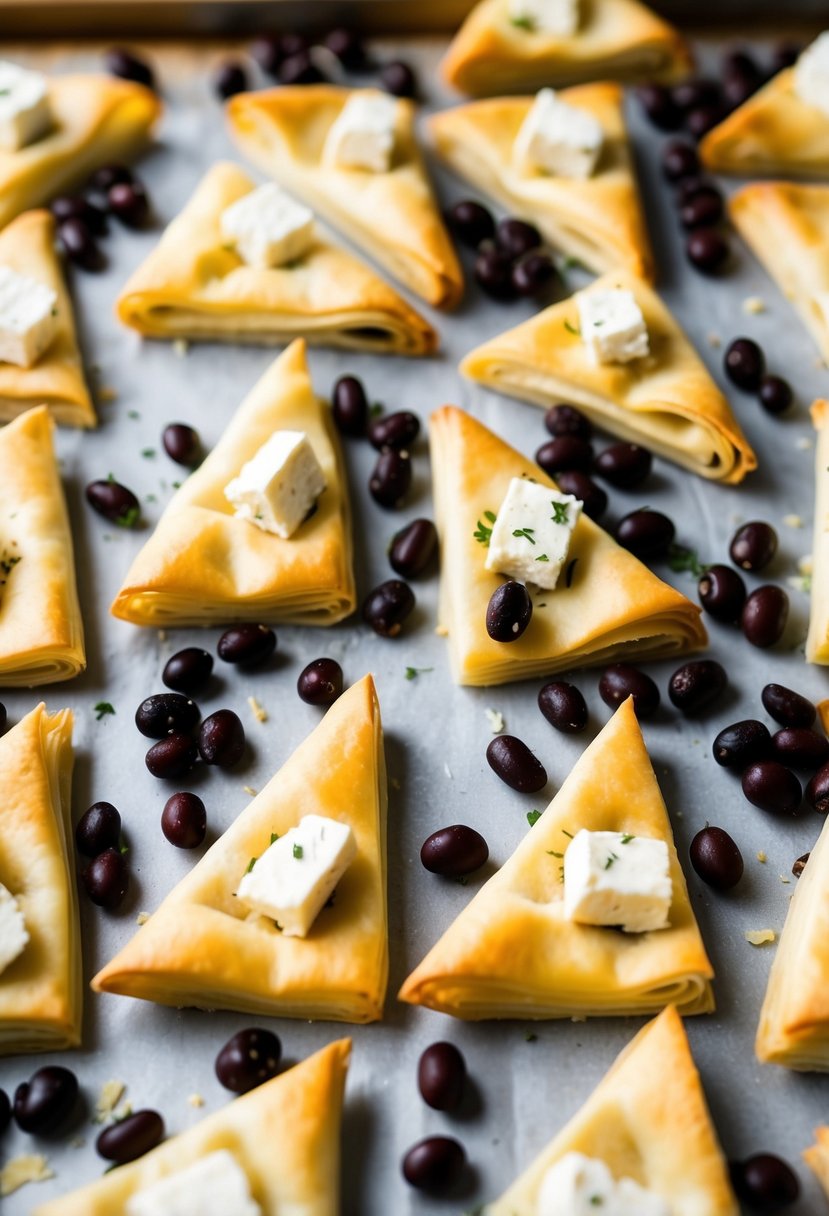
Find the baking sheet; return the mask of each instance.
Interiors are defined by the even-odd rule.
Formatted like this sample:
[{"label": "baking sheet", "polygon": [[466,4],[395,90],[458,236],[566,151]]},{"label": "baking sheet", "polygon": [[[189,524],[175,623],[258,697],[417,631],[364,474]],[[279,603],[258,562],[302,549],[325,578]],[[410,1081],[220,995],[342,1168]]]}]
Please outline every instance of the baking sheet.
[{"label": "baking sheet", "polygon": [[[526,813],[544,806],[609,713],[596,694],[597,672],[575,675],[592,709],[589,733],[569,738],[554,732],[536,710],[536,682],[484,690],[452,687],[444,641],[434,634],[438,579],[417,582],[418,613],[399,640],[380,640],[355,621],[332,629],[280,629],[278,660],[266,671],[246,676],[225,668],[200,703],[205,714],[227,704],[241,713],[251,746],[250,760],[232,773],[198,773],[189,784],[206,800],[212,842],[250,800],[243,786],[259,789],[319,720],[319,712],[297,700],[295,679],[306,662],[325,653],[340,660],[350,683],[371,669],[378,682],[390,771],[389,878],[392,956],[387,1013],[382,1024],[355,1028],[344,1130],[344,1216],[404,1216],[459,1212],[498,1195],[581,1104],[644,1019],[467,1025],[395,1002],[398,985],[481,885],[443,883],[421,869],[417,853],[426,834],[450,822],[470,822],[489,840],[493,866],[503,862],[528,829]],[[95,433],[61,431],[59,442],[77,552],[90,669],[75,682],[38,691],[0,693],[15,722],[43,696],[51,710],[70,704],[76,714],[75,816],[99,798],[120,807],[130,848],[132,890],[122,914],[110,917],[81,898],[86,978],[134,934],[137,913],[153,909],[196,859],[166,844],[157,821],[170,788],[148,776],[132,714],[143,697],[160,689],[165,658],[185,644],[214,645],[219,632],[140,630],[110,618],[107,608],[133,555],[149,534],[182,471],[160,451],[160,431],[172,419],[193,423],[209,447],[274,354],[265,350],[194,345],[184,357],[167,344],[143,344],[113,320],[116,292],[159,237],[117,230],[105,245],[112,264],[105,275],[72,275],[84,347],[100,387],[114,391]],[[746,803],[733,777],[713,764],[709,747],[718,728],[742,717],[763,716],[758,694],[769,679],[793,686],[816,700],[829,694],[827,673],[802,662],[808,600],[792,588],[792,618],[784,644],[771,652],[755,651],[731,630],[711,622],[711,654],[725,663],[732,687],[713,713],[687,722],[668,706],[644,730],[684,860],[691,837],[709,819],[733,834],[745,855],[746,876],[736,891],[723,897],[704,887],[686,865],[694,905],[716,970],[717,1013],[686,1022],[725,1150],[735,1157],[762,1150],[781,1153],[796,1165],[818,1122],[829,1120],[829,1077],[801,1076],[755,1062],[752,1038],[775,946],[755,949],[743,939],[747,929],[781,928],[794,886],[790,864],[813,845],[822,822],[812,813],[781,825]],[[712,486],[660,460],[646,488],[612,495],[608,522],[645,503],[667,512],[703,561],[726,561],[728,540],[739,521],[762,518],[776,525],[782,544],[768,577],[784,583],[811,548],[812,435],[806,404],[829,389],[829,375],[790,308],[745,250],[732,276],[716,283],[688,271],[656,156],[661,142],[633,108],[631,118],[664,294],[721,384],[721,353],[709,341],[747,334],[762,342],[773,370],[792,378],[798,405],[784,421],[766,417],[752,398],[733,392],[730,397],[760,457],[760,470],[739,490]],[[91,1115],[101,1084],[114,1077],[126,1082],[129,1102],[163,1112],[170,1135],[183,1130],[228,1100],[212,1073],[215,1053],[233,1031],[262,1020],[224,1013],[178,1012],[125,998],[87,995],[83,1051],[0,1061],[0,1086],[9,1092],[42,1063],[62,1061],[78,1073]],[[444,340],[440,357],[417,362],[312,350],[314,386],[324,394],[345,370],[363,377],[372,399],[426,416],[443,402],[459,403],[530,454],[545,438],[541,411],[473,388],[457,377],[456,362],[469,348],[529,314],[530,306],[494,304],[473,286],[456,317],[434,317]],[[169,49],[156,55],[168,108],[158,147],[140,167],[161,221],[172,219],[210,163],[233,152],[207,81],[211,54]],[[403,521],[431,512],[427,448],[418,444],[414,490],[405,511],[388,514],[372,503],[365,488],[374,455],[368,445],[346,444],[354,503],[357,573],[361,594],[389,575],[385,544]],[[101,1174],[104,1165],[94,1152],[95,1127],[88,1119],[63,1140],[38,1142],[11,1129],[0,1144],[2,1161],[34,1147],[45,1152],[57,1177],[4,1200],[2,1211],[14,1216]],[[408,1189],[400,1176],[400,1156],[417,1138],[432,1133],[455,1134],[466,1144],[475,1185],[451,1200],[430,1200]],[[417,1094],[415,1076],[419,1051],[441,1037],[461,1046],[473,1081],[470,1100],[460,1117],[430,1111]],[[551,775],[547,793],[525,798],[498,782],[485,763],[490,706],[537,752]],[[120,531],[91,513],[82,497],[86,482],[111,472],[142,496],[145,530]],[[299,1060],[349,1028],[284,1020],[275,1023],[288,1061]],[[807,1168],[798,1166],[804,1193],[792,1216],[826,1210]],[[81,48],[48,59],[59,70],[96,67],[98,50]],[[434,46],[419,43],[406,50],[427,82],[436,57]],[[693,596],[694,579],[659,566],[659,573]],[[463,197],[464,187],[437,173],[443,198]],[[753,295],[765,300],[767,312],[745,316],[741,302]],[[246,704],[254,694],[270,716],[257,724]],[[675,663],[649,666],[663,690]],[[93,705],[110,701],[117,713],[96,722]],[[196,1092],[206,1100],[202,1111],[187,1102]],[[428,669],[409,682],[406,666]]]}]

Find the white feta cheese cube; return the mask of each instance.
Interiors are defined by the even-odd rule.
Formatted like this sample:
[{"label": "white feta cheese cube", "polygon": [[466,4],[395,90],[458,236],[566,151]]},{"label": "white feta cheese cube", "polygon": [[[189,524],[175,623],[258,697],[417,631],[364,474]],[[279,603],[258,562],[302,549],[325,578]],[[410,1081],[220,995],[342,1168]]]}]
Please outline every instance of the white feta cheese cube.
[{"label": "white feta cheese cube", "polygon": [[806,104],[816,107],[829,116],[829,31],[825,31],[801,54],[794,68],[794,83],[797,94]]},{"label": "white feta cheese cube", "polygon": [[604,143],[604,133],[601,124],[590,112],[560,99],[553,89],[545,88],[538,93],[518,132],[513,149],[514,160],[522,171],[531,173],[540,170],[553,175],[584,179],[589,178],[596,168]]},{"label": "white feta cheese cube", "polygon": [[567,918],[578,923],[597,926],[620,927],[626,932],[647,932],[668,927],[673,892],[667,843],[663,840],[616,832],[583,830],[575,835],[564,855],[564,911]]},{"label": "white feta cheese cube", "polygon": [[580,1152],[569,1152],[548,1169],[543,1177],[536,1202],[536,1216],[595,1216],[597,1210],[605,1216],[671,1216],[670,1207],[664,1199],[629,1178],[615,1180],[604,1160],[588,1157]]},{"label": "white feta cheese cube", "polygon": [[325,159],[335,166],[360,169],[376,173],[388,172],[395,147],[395,132],[398,104],[396,99],[384,93],[373,90],[353,93],[330,128],[325,145]]},{"label": "white feta cheese cube", "polygon": [[234,507],[234,514],[249,521],[261,529],[286,539],[291,537],[303,523],[326,487],[323,471],[305,432],[284,430],[275,432],[225,488],[225,496]]},{"label": "white feta cheese cube", "polygon": [[53,342],[58,328],[57,295],[53,290],[35,279],[20,274],[7,265],[0,265],[0,362],[10,363],[27,368],[33,366]]},{"label": "white feta cheese cube", "polygon": [[582,340],[597,364],[625,363],[647,356],[650,350],[648,330],[642,312],[631,290],[612,289],[605,291],[587,291],[578,293],[576,298],[579,315]]},{"label": "white feta cheese cube", "polygon": [[0,883],[0,974],[16,960],[23,952],[30,939],[23,914],[16,899],[4,885]]},{"label": "white feta cheese cube", "polygon": [[355,838],[348,825],[327,817],[310,814],[303,817],[295,827],[272,843],[242,878],[237,893],[239,900],[252,910],[277,922],[285,935],[305,937],[355,856],[357,849]]},{"label": "white feta cheese cube", "polygon": [[25,147],[41,138],[52,129],[54,121],[48,91],[48,80],[40,73],[24,69],[10,61],[0,61],[0,150],[12,152]]},{"label": "white feta cheese cube", "polygon": [[513,24],[526,27],[533,31],[561,38],[571,37],[578,32],[580,13],[580,0],[509,0],[508,12],[510,20]]},{"label": "white feta cheese cube", "polygon": [[549,489],[525,478],[513,478],[493,524],[485,566],[489,570],[550,590],[554,589],[568,554],[572,535],[582,511],[582,502],[573,496]]},{"label": "white feta cheese cube", "polygon": [[145,1187],[126,1200],[126,1216],[262,1216],[262,1209],[252,1196],[248,1178],[230,1151],[220,1148],[189,1166]]},{"label": "white feta cheese cube", "polygon": [[234,245],[239,256],[249,265],[262,268],[281,266],[301,258],[313,242],[314,217],[311,210],[288,195],[275,184],[270,183],[258,187],[229,206],[221,213],[220,224],[223,238]]}]

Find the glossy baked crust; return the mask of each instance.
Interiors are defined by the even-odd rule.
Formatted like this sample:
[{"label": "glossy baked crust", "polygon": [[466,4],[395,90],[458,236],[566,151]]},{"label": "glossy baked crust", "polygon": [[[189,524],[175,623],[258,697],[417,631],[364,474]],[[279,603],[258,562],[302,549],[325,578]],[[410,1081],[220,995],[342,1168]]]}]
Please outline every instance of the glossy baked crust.
[{"label": "glossy baked crust", "polygon": [[[152,1000],[166,1005],[232,1009],[254,1014],[364,1023],[381,1018],[387,982],[388,962],[385,843],[387,795],[382,730],[373,680],[367,676],[340,696],[314,731],[120,953],[94,978],[93,989]],[[357,840],[358,854],[337,887],[333,905],[322,910],[307,938],[285,937],[270,920],[248,912],[234,893],[251,860],[266,851],[274,831],[281,836],[309,812],[349,822]]]},{"label": "glossy baked crust", "polygon": [[735,227],[774,280],[787,300],[793,305],[812,334],[824,359],[829,359],[829,186],[799,184],[788,182],[750,183],[733,195],[729,203],[729,211]]},{"label": "glossy baked crust", "polygon": [[532,91],[548,85],[562,86],[596,80],[643,81],[671,81],[686,74],[692,65],[689,49],[678,32],[636,0],[590,0],[578,32],[570,37],[557,37],[514,25],[510,20],[508,0],[479,0],[451,44],[441,66],[444,81],[461,92],[479,96]]},{"label": "glossy baked crust", "polygon": [[350,1053],[349,1039],[334,1042],[282,1074],[233,1101],[188,1130],[172,1138],[134,1162],[115,1168],[88,1186],[35,1208],[33,1216],[114,1216],[123,1212],[126,1202],[139,1191],[221,1149],[231,1152],[248,1177],[252,1194],[265,1216],[340,1216],[340,1134],[344,1088]]},{"label": "glossy baked crust", "polygon": [[0,1055],[57,1050],[80,1045],[81,1038],[82,1002],[81,947],[70,808],[73,759],[71,710],[49,714],[41,703],[0,739],[0,880],[19,902],[30,938],[22,954],[0,974]]},{"label": "glossy baked crust", "polygon": [[354,90],[331,85],[282,87],[238,95],[229,100],[227,108],[232,135],[241,149],[262,169],[368,253],[394,277],[434,307],[451,308],[459,302],[463,289],[462,271],[436,202],[415,136],[413,102],[398,98],[395,156],[389,172],[379,173],[335,167],[322,156],[329,130]]},{"label": "glossy baked crust", "polygon": [[699,147],[702,163],[710,170],[742,176],[829,177],[829,117],[819,108],[808,104],[800,98],[794,87],[794,68],[781,72],[704,136]]},{"label": "glossy baked crust", "polygon": [[58,424],[81,427],[93,427],[97,424],[94,409],[85,381],[74,321],[72,304],[55,249],[55,221],[46,210],[35,210],[21,215],[0,232],[0,263],[51,288],[57,294],[58,328],[54,340],[35,365],[27,368],[0,361],[0,421],[7,422],[33,406],[45,404]]},{"label": "glossy baked crust", "polygon": [[132,159],[147,143],[162,107],[156,95],[142,85],[102,75],[52,76],[49,81],[49,97],[56,121],[53,131],[25,148],[15,151],[0,151],[0,228],[27,209],[41,206],[58,196],[83,185],[94,170],[102,165]]},{"label": "glossy baked crust", "polygon": [[674,1007],[668,1007],[633,1038],[580,1110],[500,1199],[484,1208],[484,1216],[536,1216],[538,1193],[546,1171],[570,1151],[603,1160],[616,1178],[630,1177],[668,1201],[672,1216],[738,1216],[740,1210],[730,1186],[727,1168],[711,1119],[700,1080],[681,1019]]},{"label": "glossy baked crust", "polygon": [[737,485],[756,465],[756,458],[727,401],[680,327],[655,292],[635,276],[622,269],[593,282],[586,292],[623,288],[632,291],[643,313],[649,332],[651,355],[625,364],[595,364],[580,335],[578,307],[574,296],[554,305],[469,353],[459,367],[465,376],[494,390],[546,408],[563,400],[577,405],[598,425],[625,439],[634,441],[710,480]]},{"label": "glossy baked crust", "polygon": [[812,563],[809,627],[806,642],[805,655],[808,662],[825,665],[829,664],[829,401],[821,399],[813,403],[811,413],[817,433],[815,460],[815,500],[813,530]]},{"label": "glossy baked crust", "polygon": [[[199,469],[190,475],[170,501],[150,539],[136,557],[110,610],[116,617],[146,626],[199,625],[244,620],[330,625],[349,615],[355,606],[350,510],[341,452],[329,407],[314,395],[307,365],[305,343],[300,338],[272,364],[238,408],[223,435]],[[236,516],[224,493],[225,486],[278,428],[306,431],[324,472],[326,485],[315,512],[290,539],[282,539]]]},{"label": "glossy baked crust", "polygon": [[44,405],[28,411],[0,430],[0,517],[4,521],[0,546],[0,687],[30,687],[58,682],[74,677],[86,667],[82,619],[77,594],[71,531],[53,443],[54,426]]},{"label": "glossy baked crust", "polygon": [[489,685],[542,676],[584,665],[602,664],[618,659],[667,657],[703,647],[707,641],[700,608],[655,575],[631,553],[617,544],[602,528],[582,513],[573,536],[567,566],[555,590],[533,597],[533,619],[521,638],[508,644],[493,641],[486,630],[486,606],[503,577],[485,569],[486,551],[473,535],[485,511],[497,512],[512,477],[530,477],[544,485],[554,485],[539,468],[462,410],[447,405],[431,415],[430,426],[436,521],[441,539],[440,627],[448,636],[453,676],[462,685]]},{"label": "glossy baked crust", "polygon": [[821,1126],[816,1129],[815,1134],[816,1144],[803,1152],[803,1157],[817,1178],[825,1194],[829,1199],[829,1127]]},{"label": "glossy baked crust", "polygon": [[[712,971],[690,903],[674,843],[669,817],[634,712],[632,699],[627,699],[583,754],[549,806],[498,872],[488,880],[403,985],[399,999],[468,1020],[503,1018],[537,1019],[650,1014],[674,1003],[683,1015],[713,1010]],[[562,863],[571,838],[582,828],[594,831],[615,831],[662,839],[669,847],[673,895],[669,928],[643,934],[625,934],[614,929],[581,925],[564,918]]]},{"label": "glossy baked crust", "polygon": [[416,355],[431,353],[437,346],[437,336],[432,327],[371,269],[317,230],[313,245],[301,259],[285,267],[263,268],[246,265],[221,236],[221,212],[255,187],[254,181],[232,163],[218,163],[207,173],[180,215],[169,226],[157,247],[134,273],[118,299],[117,312],[123,323],[152,338],[281,344],[303,335],[309,343],[377,353]]}]

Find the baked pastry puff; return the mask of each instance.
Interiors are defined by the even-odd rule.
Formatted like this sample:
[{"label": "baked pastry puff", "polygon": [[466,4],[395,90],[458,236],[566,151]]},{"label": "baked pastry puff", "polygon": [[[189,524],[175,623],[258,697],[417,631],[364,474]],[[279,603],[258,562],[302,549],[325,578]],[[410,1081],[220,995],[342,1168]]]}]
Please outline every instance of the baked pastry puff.
[{"label": "baked pastry puff", "polygon": [[554,175],[531,169],[526,171],[516,164],[513,150],[519,131],[532,106],[531,97],[504,97],[474,102],[436,113],[429,120],[429,131],[439,156],[458,176],[511,212],[533,223],[552,246],[598,273],[625,266],[646,281],[653,281],[653,259],[636,181],[622,106],[622,90],[617,84],[584,85],[559,94],[560,99],[590,114],[603,127],[604,143],[597,168],[589,177]]},{"label": "baked pastry puff", "polygon": [[73,762],[72,713],[68,709],[50,715],[42,703],[0,738],[0,883],[17,902],[27,939],[21,953],[0,972],[0,1055],[58,1050],[79,1045],[81,1038],[82,996],[80,927],[74,869],[70,807]]},{"label": "baked pastry puff", "polygon": [[137,1160],[113,1169],[87,1186],[36,1207],[32,1216],[112,1216],[129,1211],[127,1205],[144,1191],[195,1166],[216,1153],[229,1154],[246,1179],[249,1194],[263,1216],[340,1216],[340,1137],[344,1090],[351,1044],[345,1039],[333,1042],[304,1061],[235,1100],[186,1131],[165,1142]]},{"label": "baked pastry puff", "polygon": [[680,33],[636,0],[581,0],[577,32],[567,36],[550,34],[536,28],[532,22],[511,16],[510,0],[479,0],[457,33],[443,61],[441,72],[446,83],[462,92],[477,96],[533,91],[545,86],[563,86],[582,82],[609,79],[625,82],[672,81],[686,74],[693,65],[688,48]]},{"label": "baked pastry puff", "polygon": [[[672,1003],[683,1015],[710,1012],[714,1007],[711,968],[691,905],[673,840],[670,821],[634,711],[632,698],[628,698],[582,755],[551,803],[500,870],[489,879],[405,982],[399,999],[468,1020],[511,1018],[532,1019],[650,1014]],[[563,859],[572,838],[581,830],[615,832],[661,840],[667,843],[672,894],[667,929],[631,934],[575,922],[564,915]]]},{"label": "baked pastry puff", "polygon": [[739,1216],[740,1210],[729,1181],[727,1166],[713,1124],[682,1021],[675,1007],[669,1006],[634,1037],[580,1110],[500,1199],[482,1209],[484,1216],[534,1216],[541,1211],[538,1200],[547,1172],[571,1152],[604,1162],[617,1182],[628,1177],[663,1200],[673,1216]]},{"label": "baked pastry puff", "polygon": [[[353,612],[356,600],[352,562],[352,537],[346,481],[339,444],[328,406],[314,395],[307,364],[305,341],[298,339],[270,366],[239,407],[216,447],[171,499],[150,539],[136,557],[110,610],[115,616],[139,625],[159,627],[250,620],[329,625]],[[326,487],[312,514],[288,540],[263,530],[234,514],[224,489],[276,430],[293,429],[307,434],[323,472]]]},{"label": "baked pastry puff", "polygon": [[72,537],[53,442],[53,425],[47,407],[39,405],[0,430],[0,555],[0,687],[31,687],[71,679],[86,667],[83,627],[76,587]]},{"label": "baked pastry puff", "polygon": [[617,271],[593,282],[580,296],[620,289],[631,291],[643,315],[648,331],[650,355],[625,363],[596,363],[581,336],[577,297],[554,304],[513,329],[484,343],[464,358],[459,368],[465,376],[498,392],[547,408],[558,401],[570,401],[584,411],[596,424],[625,439],[632,440],[710,480],[737,485],[756,465],[756,458],[727,401],[666,306],[646,284],[628,271]]},{"label": "baked pastry puff", "polygon": [[513,449],[482,424],[456,407],[446,406],[432,414],[430,428],[436,519],[441,541],[440,626],[448,635],[453,676],[459,684],[483,686],[548,675],[583,665],[604,664],[619,658],[667,657],[703,647],[707,641],[700,608],[654,574],[629,551],[619,546],[600,526],[582,513],[572,535],[566,568],[554,590],[533,595],[533,618],[521,637],[508,643],[494,641],[485,628],[488,601],[503,579],[485,568],[486,549],[478,525],[487,512],[496,513],[513,478],[531,478],[541,485],[553,487],[553,483],[536,464]]},{"label": "baked pastry puff", "polygon": [[21,215],[0,232],[0,265],[36,281],[56,294],[57,330],[46,350],[32,366],[26,367],[0,361],[0,421],[6,422],[35,405],[46,404],[58,424],[81,427],[95,427],[96,418],[89,391],[85,382],[74,321],[72,304],[55,249],[55,220],[46,210],[34,210]]},{"label": "baked pastry puff", "polygon": [[445,228],[416,139],[414,126],[415,106],[409,99],[396,99],[394,146],[388,170],[378,173],[357,167],[342,167],[326,154],[326,142],[332,127],[351,98],[358,96],[368,99],[388,96],[370,89],[356,91],[328,84],[279,88],[236,95],[228,102],[227,111],[232,135],[240,148],[265,172],[370,255],[393,276],[435,308],[451,308],[459,302],[463,289],[462,271],[451,240]]},{"label": "baked pastry puff", "polygon": [[[372,679],[368,675],[338,698],[314,731],[118,955],[96,975],[93,990],[142,998],[166,1005],[232,1009],[254,1014],[364,1023],[381,1018],[388,972],[385,847],[387,792],[380,712]],[[281,837],[306,814],[320,815],[350,825],[358,853],[337,886],[333,903],[323,908],[306,937],[287,936],[272,920],[250,912],[236,893],[243,877],[276,836]]]},{"label": "baked pastry puff", "polygon": [[809,628],[807,635],[805,653],[808,662],[825,665],[829,664],[829,401],[820,398],[812,404],[811,413],[817,433],[815,460],[815,496]]},{"label": "baked pastry puff", "polygon": [[825,1194],[829,1199],[829,1127],[821,1126],[815,1130],[816,1144],[803,1152],[804,1159],[817,1178]]},{"label": "baked pastry puff", "polygon": [[28,209],[42,206],[55,197],[82,185],[97,168],[109,163],[132,159],[147,143],[162,108],[160,100],[151,90],[139,84],[106,76],[90,75],[56,76],[49,78],[48,96],[54,120],[53,129],[41,138],[17,151],[0,150],[0,228]]},{"label": "baked pastry puff", "polygon": [[316,226],[310,249],[300,258],[280,267],[248,266],[222,236],[221,217],[226,208],[255,189],[254,182],[236,165],[218,162],[205,176],[182,212],[167,229],[157,247],[131,277],[116,303],[121,322],[152,338],[281,344],[303,335],[309,343],[379,353],[413,355],[428,354],[437,347],[437,335],[430,325],[396,292],[356,257],[330,242]]}]

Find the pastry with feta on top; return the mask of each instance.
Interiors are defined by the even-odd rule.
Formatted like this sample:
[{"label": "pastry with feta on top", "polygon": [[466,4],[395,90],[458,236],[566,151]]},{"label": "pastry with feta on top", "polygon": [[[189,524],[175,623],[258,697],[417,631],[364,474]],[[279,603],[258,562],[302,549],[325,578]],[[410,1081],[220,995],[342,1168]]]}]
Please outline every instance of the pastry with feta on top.
[{"label": "pastry with feta on top", "polygon": [[[349,615],[356,607],[350,509],[339,441],[328,405],[315,396],[308,371],[305,343],[298,339],[274,362],[244,400],[211,453],[174,494],[154,532],[134,560],[111,608],[113,615],[139,625],[156,626],[220,623],[244,620],[330,625]],[[285,435],[302,437],[291,446]]]},{"label": "pastry with feta on top", "polygon": [[806,641],[805,656],[808,662],[829,666],[829,401],[819,398],[811,407],[812,418],[817,434],[815,449],[815,502],[813,522],[812,561],[809,625]]},{"label": "pastry with feta on top", "polygon": [[665,841],[622,831],[595,831],[580,829],[568,846],[564,858],[564,913],[568,919],[579,924],[618,928],[627,933],[650,932],[668,928],[673,892],[668,845]]},{"label": "pastry with feta on top", "polygon": [[614,83],[591,83],[555,93],[546,88],[535,97],[500,97],[461,105],[430,116],[427,128],[439,157],[460,178],[510,212],[534,224],[552,247],[599,274],[623,266],[650,282],[654,275],[654,263],[624,115],[622,89]]},{"label": "pastry with feta on top", "polygon": [[344,1091],[351,1046],[349,1039],[340,1039],[234,1101],[137,1159],[110,1170],[96,1181],[34,1208],[34,1216],[198,1216],[340,1216],[341,1127]]},{"label": "pastry with feta on top", "polygon": [[820,1126],[815,1131],[815,1137],[816,1143],[803,1152],[804,1159],[818,1180],[825,1194],[829,1199],[829,1126]]},{"label": "pastry with feta on top", "polygon": [[709,480],[738,485],[757,465],[755,456],[727,400],[667,307],[648,285],[629,271],[609,273],[568,299],[555,304],[469,353],[459,365],[463,375],[497,392],[543,407],[566,400],[581,409],[595,424],[624,439],[636,442]]},{"label": "pastry with feta on top", "polygon": [[572,536],[581,515],[582,502],[571,495],[566,495],[525,478],[513,477],[510,482],[505,496],[497,509],[490,535],[485,564],[486,569],[549,590],[555,589],[568,556]]},{"label": "pastry with feta on top", "polygon": [[94,990],[151,1000],[164,1005],[236,1010],[253,1014],[364,1023],[381,1018],[389,968],[386,897],[386,777],[380,712],[372,677],[366,676],[342,695],[328,711],[322,721],[129,942],[93,979]]},{"label": "pastry with feta on top", "polygon": [[[467,1020],[577,1018],[654,1013],[672,1003],[685,1016],[713,1011],[712,971],[691,904],[674,843],[670,820],[635,714],[632,697],[627,699],[581,756],[556,795],[500,870],[481,888],[405,982],[399,999]],[[618,862],[622,879],[613,893],[622,919],[633,932],[618,932],[610,926],[583,922],[571,913],[595,912],[581,859],[568,865],[568,854],[584,837],[615,836],[621,841],[604,855],[617,854],[638,840],[659,844],[667,855],[667,879],[661,867],[665,857],[650,858],[633,891],[624,862]]]},{"label": "pastry with feta on top", "polygon": [[307,207],[273,184],[259,186],[235,164],[220,161],[209,170],[178,217],[174,219],[144,263],[138,267],[122,291],[116,306],[120,321],[148,338],[279,345],[301,335],[311,344],[386,354],[425,355],[437,348],[437,333],[399,294],[364,263],[328,238]]},{"label": "pastry with feta on top", "polygon": [[47,78],[38,72],[29,70],[7,60],[0,60],[0,152],[15,152],[36,142],[48,133],[55,124],[51,108]]},{"label": "pastry with feta on top", "polygon": [[394,98],[392,137],[388,167],[380,170],[390,125],[389,95],[374,89],[351,90],[340,86],[324,85],[292,86],[235,95],[226,105],[231,132],[238,146],[258,167],[364,251],[405,286],[436,308],[451,308],[459,302],[463,291],[462,271],[431,186],[415,134],[415,104],[408,99]]},{"label": "pastry with feta on top", "polygon": [[16,961],[25,950],[30,939],[24,916],[18,901],[0,881],[0,982],[4,972]]}]

